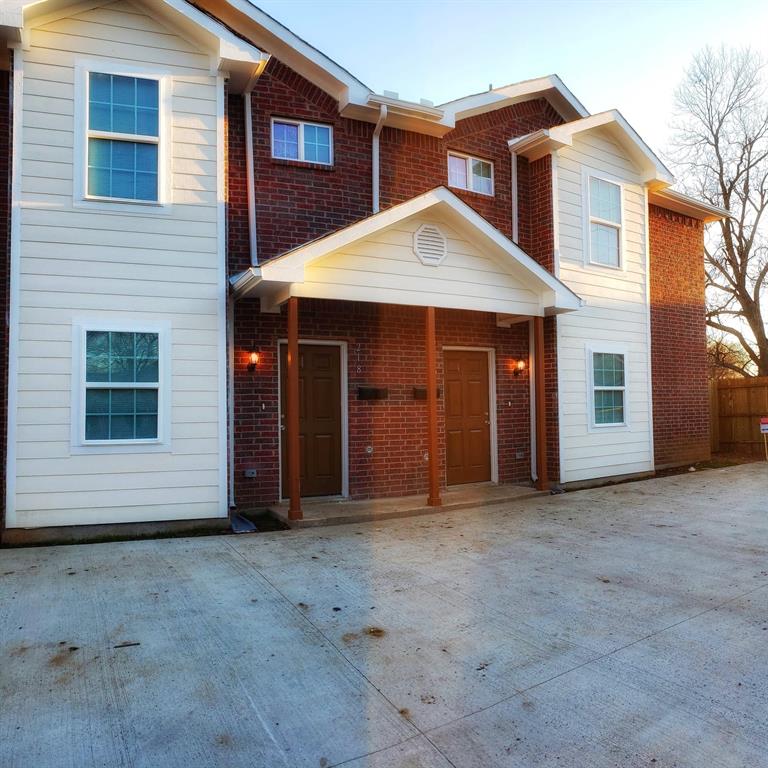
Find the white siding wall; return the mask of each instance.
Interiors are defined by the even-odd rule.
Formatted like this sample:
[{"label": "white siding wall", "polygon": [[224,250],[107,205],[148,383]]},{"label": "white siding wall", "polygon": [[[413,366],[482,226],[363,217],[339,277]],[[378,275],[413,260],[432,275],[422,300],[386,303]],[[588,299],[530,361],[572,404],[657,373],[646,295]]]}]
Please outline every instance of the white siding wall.
[{"label": "white siding wall", "polygon": [[[601,130],[578,135],[573,146],[559,150],[556,161],[559,251],[559,278],[586,301],[587,306],[576,312],[558,318],[558,347],[560,395],[561,480],[567,482],[652,470],[652,435],[649,378],[649,352],[650,348],[647,293],[647,260],[645,195],[637,170],[617,143]],[[586,264],[586,221],[588,200],[584,182],[585,167],[621,182],[623,187],[623,265],[621,270]],[[629,422],[627,427],[590,428],[591,402],[588,382],[587,347],[602,344],[625,346],[629,368],[627,398]]]},{"label": "white siding wall", "polygon": [[[447,223],[434,217],[414,216],[360,241],[349,245],[308,265],[305,270],[305,282],[293,286],[293,295],[338,299],[360,300],[409,305],[423,305],[425,294],[433,306],[515,314],[537,314],[541,312],[539,293],[526,285],[524,270],[511,263],[501,264],[459,234]],[[447,254],[440,266],[424,265],[413,251],[414,233],[422,224],[437,225],[447,239]]]},{"label": "white siding wall", "polygon": [[[31,32],[31,50],[24,51],[20,162],[17,192],[20,200],[16,432],[12,447],[16,467],[10,467],[8,526],[20,527],[212,517],[226,514],[222,457],[226,455],[222,378],[224,273],[219,244],[223,235],[217,200],[217,135],[221,81],[210,75],[209,57],[131,4],[120,0],[40,25]],[[75,103],[76,61],[84,59],[136,66],[170,76],[170,207],[124,206],[98,211],[77,206],[73,197],[76,113],[86,105]],[[78,320],[143,325],[162,323],[171,326],[171,444],[158,452],[76,453],[70,437],[73,374],[73,326]]]}]

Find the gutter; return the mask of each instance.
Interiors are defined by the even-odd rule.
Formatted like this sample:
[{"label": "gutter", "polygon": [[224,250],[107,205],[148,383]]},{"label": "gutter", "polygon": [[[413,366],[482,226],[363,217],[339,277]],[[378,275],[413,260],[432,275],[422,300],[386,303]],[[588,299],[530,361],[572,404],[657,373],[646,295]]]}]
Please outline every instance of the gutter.
[{"label": "gutter", "polygon": [[256,222],[254,161],[253,139],[252,103],[251,94],[257,78],[252,78],[243,94],[246,162],[246,187],[248,218],[250,261],[253,266],[258,265],[258,244]]},{"label": "gutter", "polygon": [[372,211],[374,214],[379,212],[380,208],[380,135],[388,114],[388,106],[381,103],[380,108],[379,116],[374,129],[372,141]]}]

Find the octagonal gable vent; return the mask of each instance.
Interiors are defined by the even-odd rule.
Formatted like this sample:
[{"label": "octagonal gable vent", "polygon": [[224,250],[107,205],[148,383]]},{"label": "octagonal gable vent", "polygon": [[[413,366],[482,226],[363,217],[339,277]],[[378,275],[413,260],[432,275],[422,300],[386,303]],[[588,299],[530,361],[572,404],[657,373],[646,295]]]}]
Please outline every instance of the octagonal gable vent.
[{"label": "octagonal gable vent", "polygon": [[414,232],[413,250],[423,264],[431,266],[437,266],[445,260],[447,253],[447,239],[440,229],[436,225],[428,224],[423,224]]}]

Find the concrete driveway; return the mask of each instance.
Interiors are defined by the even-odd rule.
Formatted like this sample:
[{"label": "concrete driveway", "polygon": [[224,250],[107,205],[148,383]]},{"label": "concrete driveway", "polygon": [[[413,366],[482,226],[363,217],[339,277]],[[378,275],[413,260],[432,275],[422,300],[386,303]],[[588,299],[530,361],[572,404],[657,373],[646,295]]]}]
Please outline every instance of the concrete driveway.
[{"label": "concrete driveway", "polygon": [[502,766],[755,768],[768,765],[768,468],[755,464],[445,515],[295,532],[0,551],[0,764],[3,768],[234,767],[464,768]]}]

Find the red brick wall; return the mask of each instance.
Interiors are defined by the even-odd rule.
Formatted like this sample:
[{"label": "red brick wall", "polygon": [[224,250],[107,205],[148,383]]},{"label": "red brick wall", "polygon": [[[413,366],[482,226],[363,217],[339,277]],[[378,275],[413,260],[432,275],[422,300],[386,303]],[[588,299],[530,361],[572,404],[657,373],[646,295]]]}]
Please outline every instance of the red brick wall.
[{"label": "red brick wall", "polygon": [[650,280],[654,447],[656,468],[679,465],[707,459],[710,455],[704,288],[703,227],[701,222],[650,204],[649,212]]},{"label": "red brick wall", "polygon": [[[7,71],[0,70],[0,303],[3,319],[0,358],[0,386],[2,390],[4,403],[6,402],[7,384],[9,328],[10,231],[11,133],[11,100],[10,96],[11,78]],[[4,523],[5,501],[6,432],[7,416],[7,408],[1,408],[0,416],[0,529]]]},{"label": "red brick wall", "polygon": [[[371,148],[373,124],[340,118],[336,101],[273,58],[252,93],[257,224],[259,258],[261,262],[366,217],[372,211]],[[381,205],[383,209],[409,199],[428,190],[447,183],[447,153],[448,149],[476,155],[494,162],[495,192],[493,197],[460,190],[452,190],[507,236],[512,234],[510,154],[507,139],[563,122],[545,99],[526,102],[460,121],[456,128],[442,139],[385,127],[381,135]],[[249,266],[245,188],[243,97],[235,95],[228,98],[230,119],[228,125],[230,176],[234,181],[229,194],[230,272],[237,272]],[[332,167],[272,159],[271,154],[271,117],[308,119],[334,126],[334,163]]]},{"label": "red brick wall", "polygon": [[[300,299],[300,337],[307,339],[330,339],[347,341],[349,358],[349,447],[350,493],[353,498],[395,496],[426,492],[426,463],[424,457],[427,447],[426,403],[413,400],[413,386],[424,386],[424,308]],[[236,332],[235,399],[236,403],[235,454],[236,500],[239,508],[254,507],[277,500],[279,483],[277,340],[286,336],[286,315],[262,314],[256,301],[245,301],[238,305]],[[496,359],[499,472],[501,482],[522,482],[530,479],[529,390],[527,373],[515,378],[509,371],[510,361],[528,356],[528,324],[515,325],[510,329],[496,328],[495,315],[454,310],[437,310],[438,348],[448,345],[495,347]],[[382,401],[358,401],[356,388],[362,384],[389,388],[389,399]],[[262,356],[257,371],[247,372],[248,354],[255,345]],[[441,475],[445,483],[444,441],[441,433]],[[256,468],[257,479],[244,478],[245,468]],[[438,380],[442,381],[442,352],[438,357]],[[442,396],[439,405],[442,425]],[[373,454],[365,452],[372,445]]]}]

